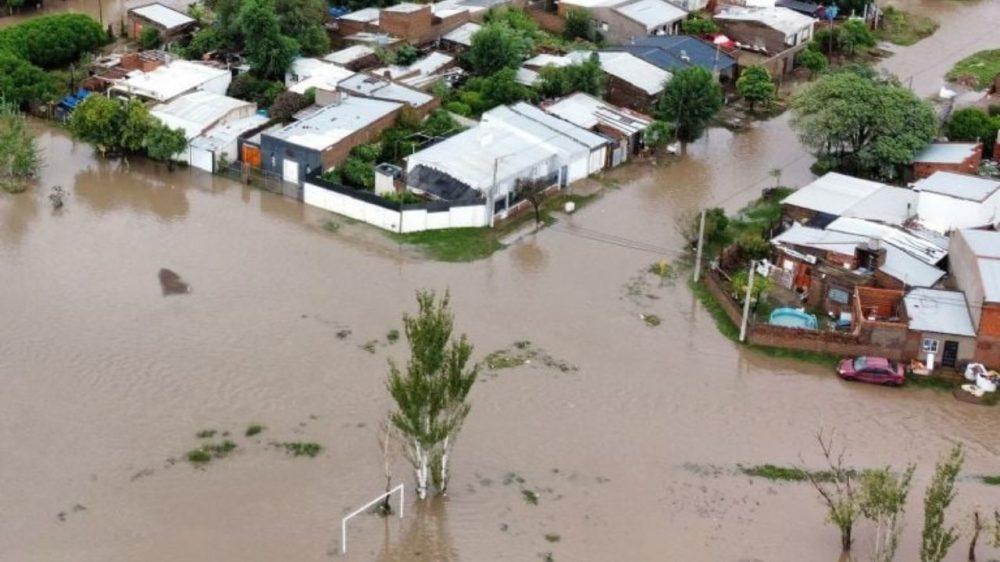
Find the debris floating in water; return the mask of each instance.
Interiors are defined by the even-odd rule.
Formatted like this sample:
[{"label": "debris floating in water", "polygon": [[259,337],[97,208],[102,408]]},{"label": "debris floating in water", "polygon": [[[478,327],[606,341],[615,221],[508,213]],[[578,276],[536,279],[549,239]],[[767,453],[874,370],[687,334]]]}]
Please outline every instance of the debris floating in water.
[{"label": "debris floating in water", "polygon": [[175,272],[169,269],[161,268],[158,275],[163,295],[165,296],[190,293],[189,285]]}]

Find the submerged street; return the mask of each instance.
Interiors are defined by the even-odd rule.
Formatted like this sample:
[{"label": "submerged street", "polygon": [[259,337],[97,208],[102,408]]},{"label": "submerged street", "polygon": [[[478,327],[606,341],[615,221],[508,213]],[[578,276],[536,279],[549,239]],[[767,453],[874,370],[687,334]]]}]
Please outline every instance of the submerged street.
[{"label": "submerged street", "polygon": [[[809,182],[811,157],[799,144],[784,114],[740,133],[713,128],[678,161],[642,162],[613,172],[601,200],[481,261],[453,264],[429,261],[367,226],[343,223],[335,233],[322,228],[330,215],[297,202],[194,170],[173,171],[135,158],[128,167],[97,159],[89,147],[72,141],[64,131],[36,122],[46,164],[37,189],[0,199],[0,449],[0,559],[24,561],[531,560],[550,552],[556,560],[834,561],[840,554],[839,538],[809,485],[752,479],[737,471],[737,464],[822,465],[814,434],[834,431],[852,467],[917,464],[913,497],[921,496],[936,460],[953,442],[965,442],[968,458],[949,517],[966,532],[974,508],[986,513],[1000,507],[1000,487],[984,485],[972,476],[998,471],[997,410],[967,405],[935,390],[881,388],[844,382],[823,367],[760,356],[725,339],[681,278],[664,283],[645,272],[657,260],[675,261],[684,248],[677,224],[708,205],[735,211],[775,182],[769,171],[781,167],[781,183],[797,187]],[[451,292],[457,327],[475,344],[475,360],[525,339],[553,360],[485,373],[471,394],[473,407],[456,448],[449,498],[418,507],[409,496],[404,519],[361,516],[351,521],[349,555],[339,555],[339,520],[385,487],[376,429],[391,403],[385,385],[388,357],[404,360],[405,344],[386,341],[423,288]],[[941,29],[929,40],[899,51],[882,66],[902,75],[914,74],[917,93],[936,92],[952,63],[980,45],[940,49],[928,43],[975,36],[963,23],[981,26],[1000,20],[1000,2],[984,1],[940,11],[930,0],[918,4],[941,21]],[[198,471],[181,458],[205,428],[232,432],[240,450]],[[898,559],[916,560],[922,512],[913,501]],[[319,442],[326,449],[315,459],[288,457],[269,443],[301,439]],[[162,268],[177,272],[191,292],[165,295],[157,276]],[[64,209],[54,211],[45,197],[56,184],[68,191]],[[401,458],[395,465],[395,482],[412,483],[410,468]],[[859,527],[857,554],[868,553],[869,531]],[[259,437],[243,437],[250,422],[267,427]],[[656,313],[663,324],[650,328],[639,316]],[[966,543],[958,543],[948,560],[963,560]],[[525,500],[522,489],[537,493],[537,505]]]}]

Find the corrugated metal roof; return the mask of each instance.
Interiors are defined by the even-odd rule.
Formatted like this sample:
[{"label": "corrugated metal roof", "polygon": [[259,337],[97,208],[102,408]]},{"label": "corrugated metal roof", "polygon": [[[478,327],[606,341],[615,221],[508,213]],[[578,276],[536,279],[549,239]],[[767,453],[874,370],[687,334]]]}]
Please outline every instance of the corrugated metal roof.
[{"label": "corrugated metal roof", "polygon": [[643,25],[647,32],[683,19],[687,16],[687,12],[682,9],[662,0],[639,0],[631,3],[615,7],[615,11]]},{"label": "corrugated metal roof", "polygon": [[255,104],[226,96],[204,91],[196,91],[179,97],[168,103],[158,105],[152,108],[150,114],[171,128],[182,128],[189,139],[202,134],[222,119],[233,112],[243,109],[250,113],[256,110]]},{"label": "corrugated metal roof", "polygon": [[834,172],[830,172],[811,183],[800,188],[784,199],[781,203],[837,216],[841,215],[862,200],[874,194],[882,189],[896,189],[880,183],[848,176]]},{"label": "corrugated metal roof", "polygon": [[916,155],[913,160],[916,163],[959,164],[981,151],[981,147],[976,143],[933,143]]},{"label": "corrugated metal roof", "polygon": [[674,71],[694,66],[698,66],[710,71],[723,71],[730,68],[736,64],[736,59],[724,53],[716,46],[695,37],[680,35],[659,35],[635,38],[627,45],[611,47],[611,50],[624,50],[667,71]]},{"label": "corrugated metal roof", "polygon": [[472,36],[482,28],[482,26],[473,22],[467,22],[443,36],[444,39],[454,43],[466,46],[471,46]]},{"label": "corrugated metal roof", "polygon": [[134,8],[130,11],[163,27],[168,31],[196,23],[194,19],[183,13],[158,3],[154,3],[142,7]]},{"label": "corrugated metal roof", "polygon": [[815,19],[787,8],[779,7],[751,7],[725,6],[713,17],[717,20],[730,21],[755,21],[784,33],[786,36],[795,34],[816,21]]},{"label": "corrugated metal roof", "polygon": [[[671,73],[627,52],[619,51],[599,51],[598,55],[601,67],[604,72],[631,84],[651,95],[661,93],[666,82],[672,77]],[[568,55],[574,63],[581,63],[589,59],[591,53],[584,51],[575,51]]]},{"label": "corrugated metal roof", "polygon": [[510,110],[536,122],[545,127],[559,133],[592,150],[597,149],[608,144],[608,139],[589,130],[578,126],[524,102],[520,102],[509,107]]},{"label": "corrugated metal roof", "polygon": [[974,337],[975,334],[964,293],[956,291],[922,288],[917,288],[910,291],[904,299],[910,330]]},{"label": "corrugated metal roof", "polygon": [[916,182],[912,188],[918,191],[934,193],[976,202],[983,202],[1000,189],[1000,180],[950,172],[938,171],[930,176]]},{"label": "corrugated metal roof", "polygon": [[415,108],[421,107],[434,99],[431,95],[425,93],[382,78],[362,73],[358,73],[351,77],[341,81],[338,86],[341,89],[358,95],[405,103]]},{"label": "corrugated metal roof", "polygon": [[916,236],[896,227],[859,219],[842,217],[827,225],[826,230],[858,235],[878,240],[892,245],[910,254],[914,257],[930,265],[934,265],[940,262],[947,256],[948,250],[922,238]]},{"label": "corrugated metal roof", "polygon": [[334,145],[355,132],[365,128],[387,115],[399,109],[400,104],[386,101],[344,95],[339,103],[328,105],[306,119],[292,123],[279,130],[265,134],[293,144],[315,150],[323,150]]},{"label": "corrugated metal roof", "polygon": [[323,60],[335,64],[346,65],[375,53],[374,49],[365,45],[354,45],[337,51],[330,53],[323,57]]},{"label": "corrugated metal roof", "polygon": [[575,93],[545,107],[546,111],[581,127],[591,129],[601,124],[619,131],[627,135],[632,135],[645,129],[654,121],[651,117],[623,108],[618,107],[583,93]]}]

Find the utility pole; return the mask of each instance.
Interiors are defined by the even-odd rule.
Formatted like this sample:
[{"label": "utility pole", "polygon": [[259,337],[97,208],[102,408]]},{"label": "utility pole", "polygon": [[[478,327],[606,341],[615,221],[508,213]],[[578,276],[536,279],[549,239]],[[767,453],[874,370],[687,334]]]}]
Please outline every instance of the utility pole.
[{"label": "utility pole", "polygon": [[706,217],[706,211],[703,209],[700,216],[700,222],[697,247],[695,268],[694,273],[694,282],[697,283],[700,278],[701,265],[703,252],[704,236]]},{"label": "utility pole", "polygon": [[746,333],[748,321],[755,269],[755,260],[751,260],[748,278],[741,325],[739,337],[739,342],[744,342],[746,337]]}]

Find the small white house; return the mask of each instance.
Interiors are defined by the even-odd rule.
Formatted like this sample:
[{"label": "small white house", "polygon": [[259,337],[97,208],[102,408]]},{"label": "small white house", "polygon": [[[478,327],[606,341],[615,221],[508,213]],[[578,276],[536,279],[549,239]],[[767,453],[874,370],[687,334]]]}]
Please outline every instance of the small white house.
[{"label": "small white house", "polygon": [[114,85],[109,89],[109,93],[143,98],[151,101],[163,103],[171,101],[185,94],[196,91],[204,91],[224,95],[233,79],[229,70],[197,62],[182,60],[175,60],[147,72],[139,70],[130,72],[126,77],[115,81]]},{"label": "small white house", "polygon": [[241,135],[263,126],[270,120],[266,117],[258,114],[253,115],[233,121],[219,124],[213,127],[203,134],[190,140],[187,151],[186,160],[190,166],[212,173],[216,172],[227,162],[234,162],[238,160],[238,143]]},{"label": "small white house", "polygon": [[937,171],[930,176],[915,183],[912,188],[919,193],[917,212],[921,224],[938,232],[945,233],[956,229],[975,228],[992,226],[1000,222],[1000,180],[941,171]]}]

